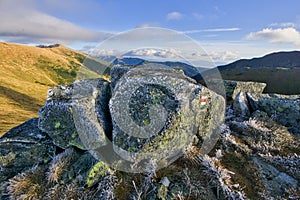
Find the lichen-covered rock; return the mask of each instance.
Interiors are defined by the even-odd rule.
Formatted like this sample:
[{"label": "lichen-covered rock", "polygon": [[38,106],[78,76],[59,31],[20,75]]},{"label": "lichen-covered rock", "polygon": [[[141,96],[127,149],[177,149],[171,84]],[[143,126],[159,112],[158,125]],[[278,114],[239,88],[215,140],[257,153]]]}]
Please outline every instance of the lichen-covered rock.
[{"label": "lichen-covered rock", "polygon": [[75,183],[81,187],[85,186],[90,187],[96,184],[103,178],[108,175],[112,174],[112,171],[107,164],[95,159],[89,152],[85,151],[86,152],[79,151],[73,148],[69,148],[54,157],[49,166],[47,172],[47,178],[49,183],[66,184]]},{"label": "lichen-covered rock", "polygon": [[252,82],[249,81],[249,82],[236,81],[224,80],[224,82],[226,93],[226,99],[229,100],[234,100],[238,94],[238,93],[242,92],[257,93],[262,93],[265,87],[266,87],[266,83]]},{"label": "lichen-covered rock", "polygon": [[98,183],[101,179],[110,174],[112,174],[112,171],[106,163],[99,161],[95,163],[89,170],[86,177],[86,185],[89,187],[91,187]]},{"label": "lichen-covered rock", "polygon": [[148,65],[163,65],[168,68],[176,70],[182,72],[187,76],[197,81],[201,80],[203,79],[200,73],[196,67],[184,63],[172,62],[165,62],[147,61],[137,58],[123,57],[125,58],[118,58],[113,62],[114,66],[112,67],[110,72],[111,80],[111,89],[113,90],[118,80],[127,72],[131,69],[137,67],[137,66]]},{"label": "lichen-covered rock", "polygon": [[38,119],[32,119],[12,129],[5,134],[0,138],[0,184],[19,173],[28,169],[35,165],[42,165],[50,162],[51,158],[55,154],[56,148],[51,139],[46,133],[38,129]]},{"label": "lichen-covered rock", "polygon": [[71,146],[75,146],[81,149],[96,149],[106,144],[106,138],[105,134],[110,134],[111,130],[110,118],[108,108],[108,103],[110,95],[109,83],[102,79],[93,79],[91,80],[82,80],[66,86],[59,86],[49,90],[46,104],[39,110],[39,128],[49,134],[49,135],[57,146],[65,149]]},{"label": "lichen-covered rock", "polygon": [[[186,145],[192,142],[197,137],[196,141],[200,140],[202,145],[203,140],[211,136],[211,132],[216,132],[222,120],[225,104],[223,98],[204,87],[196,84],[193,80],[185,76],[178,71],[159,65],[152,65],[139,67],[132,69],[124,75],[116,84],[110,103],[110,109],[113,121],[113,143],[114,151],[124,159],[136,164],[149,159],[165,160],[166,163],[171,160],[177,157]],[[207,148],[211,145],[206,142],[205,147]],[[137,166],[135,170],[140,171]]]},{"label": "lichen-covered rock", "polygon": [[[261,93],[262,93],[267,84],[263,83],[256,82],[246,81],[248,82],[241,81],[225,80],[211,79],[207,79],[209,80],[205,80],[205,84],[212,90],[221,95],[226,96],[226,100],[231,103],[236,97],[240,92]],[[220,87],[221,85],[223,86],[224,84],[224,87]],[[225,91],[222,90],[226,89],[225,90]]]},{"label": "lichen-covered rock", "polygon": [[252,111],[260,110],[267,113],[269,117],[270,117],[279,123],[287,127],[289,130],[291,132],[299,135],[300,131],[300,101],[299,96],[295,95],[291,96],[284,95],[270,94],[265,94],[247,93],[247,97]]}]

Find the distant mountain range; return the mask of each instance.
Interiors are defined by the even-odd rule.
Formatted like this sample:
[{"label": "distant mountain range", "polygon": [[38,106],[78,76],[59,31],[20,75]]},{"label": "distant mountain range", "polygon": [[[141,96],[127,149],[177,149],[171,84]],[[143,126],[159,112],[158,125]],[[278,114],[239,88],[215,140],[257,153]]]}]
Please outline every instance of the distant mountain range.
[{"label": "distant mountain range", "polygon": [[222,70],[248,68],[300,68],[300,51],[294,51],[290,52],[278,52],[269,54],[259,58],[247,59],[242,59],[234,62],[227,65],[219,66],[218,68]]},{"label": "distant mountain range", "polygon": [[[266,94],[267,93],[296,94],[300,94],[300,51],[294,51],[290,52],[282,52],[272,53],[259,58],[247,59],[242,59],[229,64],[217,67],[221,74],[223,78],[229,80],[248,81],[263,82],[267,83],[267,87],[265,89]],[[214,70],[210,70],[203,73],[202,76],[214,77]]]}]

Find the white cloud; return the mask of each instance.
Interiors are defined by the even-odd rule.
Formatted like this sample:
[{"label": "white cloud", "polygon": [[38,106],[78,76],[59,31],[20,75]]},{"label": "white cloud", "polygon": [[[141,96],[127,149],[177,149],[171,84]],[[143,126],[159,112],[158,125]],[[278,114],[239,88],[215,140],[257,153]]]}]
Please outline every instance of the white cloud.
[{"label": "white cloud", "polygon": [[291,28],[277,28],[279,29],[266,28],[262,30],[257,32],[253,32],[249,34],[248,34],[246,38],[249,40],[253,40],[264,39],[271,43],[291,43],[295,45],[295,46],[299,46],[300,44],[300,32],[294,28],[290,27]]},{"label": "white cloud", "polygon": [[290,27],[295,28],[296,26],[296,24],[292,22],[283,22],[281,23],[274,23],[270,24],[270,27],[275,27],[286,28]]},{"label": "white cloud", "polygon": [[184,15],[182,13],[178,12],[172,12],[168,13],[166,17],[168,21],[169,20],[177,20],[182,19]]},{"label": "white cloud", "polygon": [[192,30],[182,31],[182,33],[187,34],[201,33],[204,32],[223,32],[234,31],[238,31],[242,29],[234,27],[232,28],[220,28],[208,29]]},{"label": "white cloud", "polygon": [[102,32],[98,32],[81,27],[70,22],[47,14],[40,11],[36,9],[33,1],[2,0],[0,3],[0,17],[1,21],[0,26],[0,37],[7,41],[27,43],[61,43],[66,44],[70,43],[74,41],[100,41],[108,37],[111,34]]},{"label": "white cloud", "polygon": [[220,62],[226,62],[236,60],[241,56],[236,52],[229,51],[225,51],[223,52],[212,52],[208,54],[208,55],[212,57],[212,59],[217,61]]},{"label": "white cloud", "polygon": [[180,58],[177,56],[181,53],[180,52],[174,49],[161,49],[147,48],[143,48],[145,49],[141,49],[133,50],[131,51],[126,53],[125,56],[139,57],[143,57],[156,59],[163,58],[171,59],[176,58]]},{"label": "white cloud", "polygon": [[118,57],[119,56],[138,57],[148,59],[154,59],[167,58],[165,59],[179,58],[180,52],[179,50],[171,49],[162,49],[150,48],[146,48],[136,49],[128,51],[125,51],[114,49],[107,50],[99,48],[92,48],[91,46],[89,53],[92,56],[97,57],[114,56]]},{"label": "white cloud", "polygon": [[203,52],[199,54],[200,53],[195,52],[191,54],[191,58],[194,59],[206,57],[208,57],[214,61],[220,63],[229,62],[235,60],[236,60],[241,56],[237,53],[239,52],[227,51],[211,51],[207,53],[203,53]]},{"label": "white cloud", "polygon": [[92,49],[89,53],[90,55],[95,57],[108,56],[119,56],[117,55],[121,54],[121,52],[117,50],[107,50],[96,48]]}]

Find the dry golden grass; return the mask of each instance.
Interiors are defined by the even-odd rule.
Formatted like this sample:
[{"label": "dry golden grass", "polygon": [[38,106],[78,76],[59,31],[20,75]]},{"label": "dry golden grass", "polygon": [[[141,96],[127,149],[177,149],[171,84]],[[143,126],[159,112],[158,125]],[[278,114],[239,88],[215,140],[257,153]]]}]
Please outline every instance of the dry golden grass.
[{"label": "dry golden grass", "polygon": [[10,199],[20,199],[24,200],[37,199],[41,199],[43,196],[45,190],[43,182],[44,178],[44,172],[40,169],[36,167],[33,167],[33,168],[26,172],[22,173],[19,174],[9,180],[7,188],[8,194],[10,197]]},{"label": "dry golden grass", "polygon": [[67,48],[63,46],[52,48],[43,48],[0,42],[0,116],[0,137],[11,128],[20,124],[29,119],[37,116],[38,110],[44,103],[46,99],[47,90],[55,85],[72,83],[75,79],[77,70],[81,67],[86,55]]}]

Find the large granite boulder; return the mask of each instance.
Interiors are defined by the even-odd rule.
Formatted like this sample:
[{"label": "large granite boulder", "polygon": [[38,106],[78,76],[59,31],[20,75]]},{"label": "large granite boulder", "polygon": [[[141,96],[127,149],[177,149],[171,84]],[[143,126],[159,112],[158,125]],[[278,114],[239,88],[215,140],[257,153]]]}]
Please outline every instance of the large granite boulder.
[{"label": "large granite boulder", "polygon": [[252,111],[260,110],[267,113],[269,117],[270,117],[279,123],[287,127],[289,131],[296,134],[300,134],[300,99],[298,95],[289,95],[265,94],[247,93],[247,97],[249,101],[250,107]]},{"label": "large granite boulder", "polygon": [[[150,66],[115,68],[113,81],[114,87],[110,88],[109,83],[100,79],[79,81],[67,86],[58,86],[49,91],[47,102],[40,112],[40,119],[33,119],[11,130],[0,139],[0,199],[154,199],[299,199],[299,173],[299,139],[296,134],[299,129],[299,96],[287,96],[258,94],[239,92],[233,103],[234,113],[228,105],[226,124],[222,124],[225,105],[224,98],[208,89],[196,83],[180,71],[161,66]],[[137,174],[126,172],[145,172]],[[222,128],[220,136],[218,130]]]},{"label": "large granite boulder", "polygon": [[121,66],[117,68],[119,72],[125,72],[117,82],[109,105],[113,124],[113,133],[112,137],[114,150],[119,156],[135,165],[136,172],[143,168],[140,164],[154,159],[166,164],[176,159],[188,144],[199,141],[199,146],[204,145],[203,151],[208,151],[209,148],[215,144],[214,140],[218,135],[213,135],[217,130],[224,116],[225,102],[223,98],[204,87],[195,83],[195,81],[182,74],[182,72],[160,65],[154,65],[152,64],[130,69],[127,67],[122,71]]},{"label": "large granite boulder", "polygon": [[90,80],[81,80],[73,83],[73,84],[65,86],[58,86],[49,90],[46,104],[39,110],[39,128],[49,134],[55,144],[60,147],[65,149],[71,146],[75,146],[81,149],[96,149],[106,144],[106,134],[110,134],[111,130],[110,119],[108,108],[108,102],[110,98],[110,92],[109,83],[102,79],[92,79]]}]

